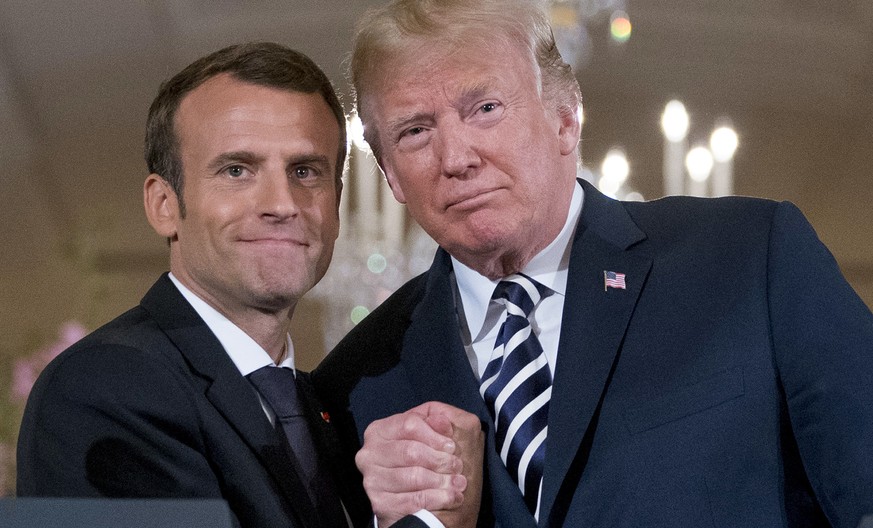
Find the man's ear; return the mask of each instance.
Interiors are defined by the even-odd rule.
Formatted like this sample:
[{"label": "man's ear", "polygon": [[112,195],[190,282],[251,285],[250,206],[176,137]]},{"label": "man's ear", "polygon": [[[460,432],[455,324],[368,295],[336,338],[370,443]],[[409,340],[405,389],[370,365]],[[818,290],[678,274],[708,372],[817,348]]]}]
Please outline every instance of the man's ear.
[{"label": "man's ear", "polygon": [[560,153],[563,155],[575,154],[580,139],[581,129],[581,124],[579,120],[579,112],[577,108],[572,108],[567,105],[562,105],[558,107],[559,127],[558,133]]},{"label": "man's ear", "polygon": [[377,158],[377,164],[385,176],[388,184],[393,193],[394,196],[397,201],[402,204],[406,204],[406,201],[404,193],[396,179],[394,171],[389,165],[385,164],[381,158]]},{"label": "man's ear", "polygon": [[145,213],[150,224],[157,233],[166,238],[171,239],[175,237],[181,216],[178,198],[168,182],[156,174],[150,174],[145,181],[143,191]]}]

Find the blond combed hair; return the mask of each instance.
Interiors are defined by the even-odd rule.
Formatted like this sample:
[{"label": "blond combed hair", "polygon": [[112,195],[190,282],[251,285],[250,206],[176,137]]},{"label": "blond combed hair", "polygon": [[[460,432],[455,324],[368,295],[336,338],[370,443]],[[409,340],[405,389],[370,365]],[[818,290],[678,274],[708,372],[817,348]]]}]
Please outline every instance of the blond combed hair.
[{"label": "blond combed hair", "polygon": [[[578,82],[570,67],[563,59],[558,51],[548,18],[538,0],[394,0],[383,6],[369,10],[358,23],[350,68],[351,81],[354,87],[357,111],[364,124],[365,138],[378,158],[380,154],[377,131],[368,112],[367,99],[376,88],[379,78],[391,74],[383,69],[387,61],[415,45],[430,43],[453,46],[473,45],[486,39],[503,44],[510,43],[528,54],[538,67],[541,93],[544,102],[574,112],[581,99]],[[490,47],[488,52],[499,53],[500,47]]]}]

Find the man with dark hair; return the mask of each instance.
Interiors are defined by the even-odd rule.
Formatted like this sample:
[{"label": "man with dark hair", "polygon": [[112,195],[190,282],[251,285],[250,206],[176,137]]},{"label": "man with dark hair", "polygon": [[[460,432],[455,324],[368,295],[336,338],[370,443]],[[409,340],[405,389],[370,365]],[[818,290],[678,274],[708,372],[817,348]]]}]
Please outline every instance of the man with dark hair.
[{"label": "man with dark hair", "polygon": [[336,186],[340,189],[346,154],[346,135],[344,111],[328,78],[308,57],[298,53],[289,53],[287,48],[276,43],[260,42],[229,47],[199,59],[162,85],[160,92],[152,103],[146,127],[145,148],[145,159],[150,173],[159,175],[169,183],[176,195],[180,197],[180,206],[184,212],[182,168],[175,119],[180,104],[186,95],[210,78],[223,73],[228,73],[238,80],[254,85],[274,88],[285,91],[320,94],[339,126],[339,144],[335,168]]},{"label": "man with dark hair", "polygon": [[[791,204],[739,197],[710,200],[676,197],[645,203],[612,200],[577,178],[579,86],[558,51],[540,3],[527,0],[394,0],[361,20],[350,66],[365,134],[395,196],[440,246],[430,270],[406,284],[354,329],[312,374],[338,427],[364,444],[356,458],[369,495],[403,497],[417,486],[387,489],[371,478],[385,467],[386,446],[432,436],[428,423],[407,410],[434,399],[472,413],[488,428],[480,525],[505,527],[830,526],[853,528],[873,504],[873,316],[843,278],[836,263],[797,208]],[[440,476],[425,465],[417,475],[416,486]]]},{"label": "man with dark hair", "polygon": [[[352,459],[354,453],[341,451],[328,415],[315,398],[306,373],[295,370],[290,323],[297,301],[322,278],[330,261],[339,226],[338,209],[346,147],[344,114],[329,80],[308,57],[277,44],[256,43],[225,48],[199,60],[162,85],[147,118],[146,158],[150,172],[144,184],[144,210],[154,230],[169,240],[170,272],[159,279],[137,306],[68,349],[47,367],[34,386],[23,417],[18,450],[18,495],[27,496],[223,498],[228,503],[238,525],[251,528],[365,526],[371,522],[371,509]],[[449,476],[459,472],[461,441],[441,450]],[[441,490],[448,506],[458,501],[466,480],[460,476]]]}]

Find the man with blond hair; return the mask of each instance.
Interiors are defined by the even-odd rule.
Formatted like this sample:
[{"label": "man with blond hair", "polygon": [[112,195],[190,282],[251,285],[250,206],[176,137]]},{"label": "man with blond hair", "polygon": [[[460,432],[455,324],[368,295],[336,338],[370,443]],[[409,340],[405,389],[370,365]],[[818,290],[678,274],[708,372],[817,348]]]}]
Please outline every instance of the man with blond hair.
[{"label": "man with blond hair", "polygon": [[390,466],[384,455],[389,446],[417,454],[439,445],[439,437],[412,407],[434,399],[477,416],[487,433],[480,526],[831,526],[854,527],[873,503],[873,316],[842,277],[836,264],[796,206],[743,197],[708,200],[674,197],[647,203],[625,203],[610,199],[576,177],[580,128],[578,83],[558,52],[545,14],[530,0],[397,0],[361,20],[351,66],[364,132],[396,198],[440,245],[430,270],[400,289],[338,345],[312,378],[340,427],[363,446],[356,458],[370,496],[401,497],[446,480],[438,464],[425,464],[413,480],[390,488],[371,478]]}]

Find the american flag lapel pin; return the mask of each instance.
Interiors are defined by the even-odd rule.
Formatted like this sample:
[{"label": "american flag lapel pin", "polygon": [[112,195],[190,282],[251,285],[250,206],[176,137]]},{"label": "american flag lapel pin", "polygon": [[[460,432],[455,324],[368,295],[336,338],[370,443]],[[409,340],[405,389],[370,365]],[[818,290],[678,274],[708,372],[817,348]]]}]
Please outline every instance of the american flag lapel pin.
[{"label": "american flag lapel pin", "polygon": [[626,289],[625,274],[612,271],[608,271],[604,270],[604,291],[608,291],[608,288],[622,289]]}]

